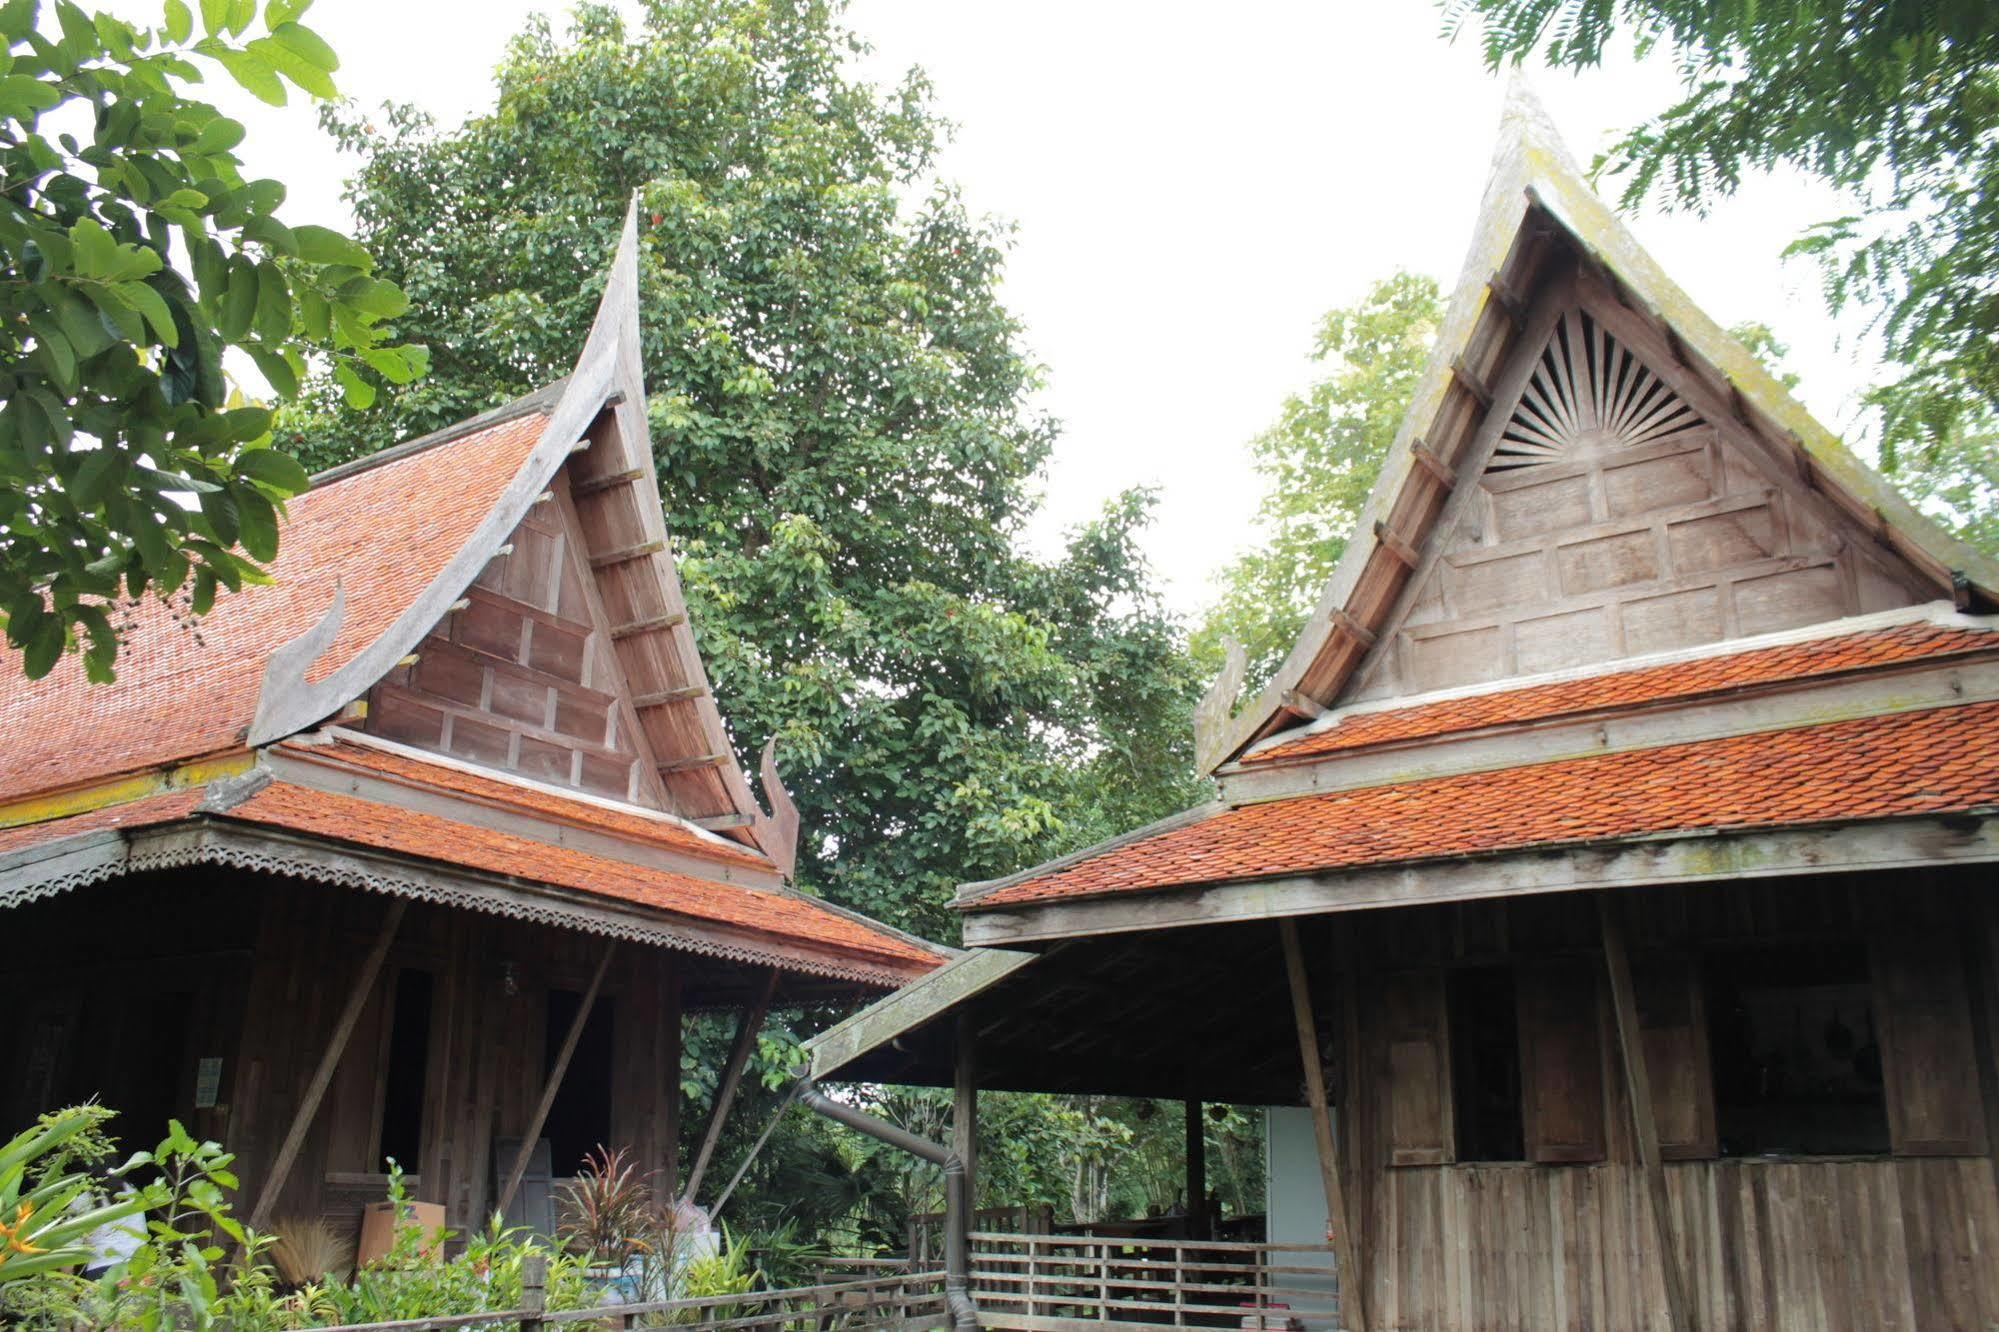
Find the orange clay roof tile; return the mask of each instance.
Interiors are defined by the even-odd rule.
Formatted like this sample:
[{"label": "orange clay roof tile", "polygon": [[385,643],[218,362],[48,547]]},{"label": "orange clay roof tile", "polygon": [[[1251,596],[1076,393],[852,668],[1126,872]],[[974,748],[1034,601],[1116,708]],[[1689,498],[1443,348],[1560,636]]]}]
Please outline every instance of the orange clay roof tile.
[{"label": "orange clay roof tile", "polygon": [[57,819],[0,830],[0,855],[87,832],[124,828],[140,828],[178,820],[189,815],[205,794],[202,788],[190,788],[161,792],[126,802]]},{"label": "orange clay roof tile", "polygon": [[1660,665],[1345,715],[1329,726],[1245,755],[1244,766],[1319,757],[1367,747],[1408,742],[1502,725],[1531,723],[1608,709],[1689,700],[1719,693],[1971,653],[1999,651],[1999,631],[1921,623],[1908,624]]},{"label": "orange clay roof tile", "polygon": [[282,782],[274,782],[226,812],[225,818],[295,831],[610,898],[696,920],[748,930],[776,938],[810,943],[921,973],[936,965],[940,956],[879,928],[848,918],[805,896],[714,882],[554,845],[513,834],[469,826],[443,817]]},{"label": "orange clay roof tile", "polygon": [[[276,584],[219,594],[213,609],[197,621],[148,597],[131,614],[113,686],[89,684],[75,659],[64,660],[48,678],[34,682],[11,681],[0,700],[0,800],[182,760],[232,747],[253,717],[267,655],[317,622],[331,604],[337,581],[346,587],[346,612],[336,640],[310,671],[320,679],[378,637],[462,547],[526,460],[547,420],[530,411],[435,447],[330,481],[290,500],[279,556],[269,567]],[[18,677],[18,659],[0,665]]]},{"label": "orange clay roof tile", "polygon": [[[714,881],[581,851],[358,797],[277,781],[213,817],[280,829],[605,898],[705,924],[741,930],[778,941],[804,944],[915,977],[938,965],[944,955],[803,895]],[[179,822],[194,815],[205,791],[185,788],[93,811],[0,831],[0,855],[84,833],[115,828],[135,830]]]},{"label": "orange clay roof tile", "polygon": [[1148,890],[1680,832],[1754,829],[1851,820],[1999,809],[1999,701],[1925,710],[1243,805],[1103,851],[1028,879],[1004,885],[964,903],[967,910]]},{"label": "orange clay roof tile", "polygon": [[280,742],[278,749],[315,760],[364,770],[403,781],[445,791],[491,805],[518,809],[530,815],[556,818],[634,840],[668,846],[688,854],[727,863],[773,868],[767,856],[742,845],[707,836],[673,820],[635,809],[620,809],[602,801],[593,801],[507,779],[468,771],[465,767],[351,742],[311,743],[295,739]]}]

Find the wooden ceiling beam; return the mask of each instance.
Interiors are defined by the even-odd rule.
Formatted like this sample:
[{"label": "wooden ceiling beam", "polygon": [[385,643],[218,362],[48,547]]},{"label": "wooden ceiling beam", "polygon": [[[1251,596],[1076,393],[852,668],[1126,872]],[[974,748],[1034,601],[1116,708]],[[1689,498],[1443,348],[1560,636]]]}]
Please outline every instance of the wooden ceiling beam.
[{"label": "wooden ceiling beam", "polygon": [[584,497],[642,480],[647,476],[644,468],[633,466],[599,476],[572,481],[570,488],[572,496]]},{"label": "wooden ceiling beam", "polygon": [[665,550],[664,539],[655,539],[589,556],[592,570],[631,562]]},{"label": "wooden ceiling beam", "polygon": [[703,685],[686,685],[679,687],[635,695],[632,701],[634,708],[645,708],[690,700],[703,696],[709,691]]},{"label": "wooden ceiling beam", "polygon": [[668,774],[722,766],[729,761],[731,756],[725,752],[715,752],[659,762],[657,766],[658,771],[664,774]]},{"label": "wooden ceiling beam", "polygon": [[613,640],[619,640],[638,634],[674,628],[685,623],[687,619],[685,612],[670,612],[612,626],[610,632]]}]

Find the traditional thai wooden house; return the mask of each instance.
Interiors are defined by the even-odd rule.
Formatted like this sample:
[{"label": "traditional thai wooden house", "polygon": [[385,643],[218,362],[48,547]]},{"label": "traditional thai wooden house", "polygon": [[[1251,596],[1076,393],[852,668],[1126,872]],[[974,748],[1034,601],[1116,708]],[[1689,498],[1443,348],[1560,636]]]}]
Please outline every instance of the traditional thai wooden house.
[{"label": "traditional thai wooden house", "polygon": [[[1306,630],[1275,678],[1238,711],[1239,666],[1206,700],[1197,730],[1219,799],[1126,837],[959,894],[970,953],[817,1040],[813,1076],[956,1085],[966,1121],[980,1088],[1066,1089],[1310,1107],[1345,1326],[1353,1328],[1974,1328],[1999,1321],[1999,988],[1999,821],[1999,567],[1942,533],[1853,457],[1671,283],[1587,188],[1530,100],[1515,97],[1463,279],[1368,509]],[[976,1293],[992,1327],[1180,1321],[1160,1300],[1218,1299],[1173,1253],[1138,1272],[1095,1250],[987,1238]]]},{"label": "traditional thai wooden house", "polygon": [[[628,1147],[665,1190],[695,1194],[758,1024],[769,1007],[862,998],[926,973],[943,953],[790,887],[797,819],[764,749],[765,812],[751,794],[705,674],[668,545],[647,429],[638,348],[635,230],[629,220],[595,326],[569,379],[461,425],[324,474],[292,502],[272,585],[221,597],[208,615],[153,602],[132,608],[115,686],[91,685],[67,665],[38,684],[12,680],[0,701],[0,1092],[0,1124],[93,1094],[124,1113],[127,1141],[150,1145],[170,1114],[231,1147],[257,1219],[318,1215],[352,1228],[394,1156],[455,1226],[477,1226],[526,1177],[564,1176],[598,1143]],[[711,1127],[686,1170],[679,1169],[682,1013],[744,1010]]]}]

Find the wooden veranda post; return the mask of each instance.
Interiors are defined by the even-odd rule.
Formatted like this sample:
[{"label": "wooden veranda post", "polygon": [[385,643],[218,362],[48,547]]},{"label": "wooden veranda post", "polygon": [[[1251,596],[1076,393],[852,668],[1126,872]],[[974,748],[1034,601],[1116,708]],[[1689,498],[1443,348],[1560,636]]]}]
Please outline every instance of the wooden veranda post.
[{"label": "wooden veranda post", "polygon": [[1315,1018],[1296,921],[1284,919],[1279,926],[1309,1104],[1313,1121],[1318,1159],[1338,1267],[1339,1303],[1343,1325],[1352,1332],[1366,1332],[1364,1284],[1356,1256],[1351,1219],[1345,1201],[1339,1158],[1332,1127]]},{"label": "wooden veranda post", "polygon": [[1199,1239],[1209,1238],[1211,1220],[1207,1212],[1207,1179],[1205,1145],[1204,1103],[1191,1092],[1184,1103],[1185,1171],[1186,1205],[1190,1236]]},{"label": "wooden veranda post", "polygon": [[690,1170],[682,1195],[683,1201],[693,1202],[717,1145],[728,1114],[737,1093],[745,1066],[775,994],[782,974],[773,967],[757,1000],[742,1016],[702,1142]]},{"label": "wooden veranda post", "polygon": [[970,1012],[961,1012],[956,1019],[956,1060],[954,1068],[954,1096],[952,1130],[952,1149],[964,1166],[966,1178],[966,1193],[976,1211],[977,1187],[977,1124],[978,1120],[975,1028]]},{"label": "wooden veranda post", "polygon": [[252,1227],[263,1228],[288,1177],[361,1014],[366,1005],[409,904],[407,898],[393,899],[372,947],[363,962],[319,1062],[295,1112],[286,1135],[271,1166],[250,1217]]},{"label": "wooden veranda post", "polygon": [[1616,1020],[1619,1048],[1642,1168],[1645,1175],[1670,1324],[1674,1329],[1691,1331],[1694,1327],[1676,1243],[1641,1032],[1638,1021],[1623,927],[1616,905],[1603,893],[1597,899],[1601,933]]},{"label": "wooden veranda post", "polygon": [[521,1182],[568,1068],[616,951],[617,944],[614,939],[606,947],[551,1067],[498,1199],[495,1211],[504,1214]]}]

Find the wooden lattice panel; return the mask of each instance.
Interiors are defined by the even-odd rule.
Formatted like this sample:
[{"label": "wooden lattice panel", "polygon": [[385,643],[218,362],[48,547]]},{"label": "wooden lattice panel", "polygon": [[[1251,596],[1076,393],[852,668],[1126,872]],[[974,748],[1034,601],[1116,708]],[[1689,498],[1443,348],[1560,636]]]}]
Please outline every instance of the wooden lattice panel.
[{"label": "wooden lattice panel", "polygon": [[1596,320],[1579,310],[1571,310],[1559,323],[1503,431],[1489,466],[1495,471],[1573,461],[1601,453],[1689,437],[1705,427],[1705,422],[1671,389]]}]

